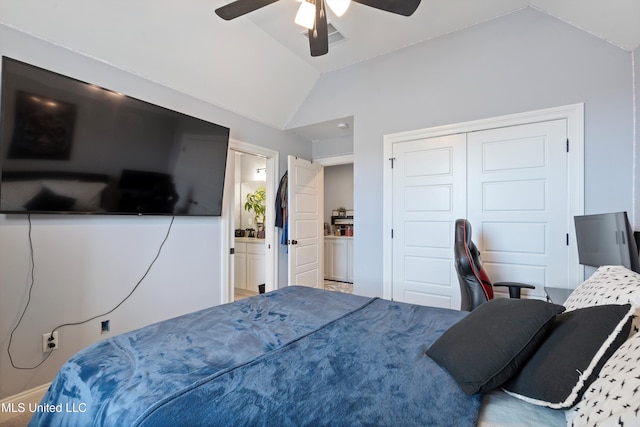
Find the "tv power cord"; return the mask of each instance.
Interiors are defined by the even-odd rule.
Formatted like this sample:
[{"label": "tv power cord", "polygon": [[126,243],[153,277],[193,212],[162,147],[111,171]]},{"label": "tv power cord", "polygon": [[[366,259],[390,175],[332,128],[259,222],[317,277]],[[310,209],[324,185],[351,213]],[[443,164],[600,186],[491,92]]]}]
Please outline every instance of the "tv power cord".
[{"label": "tv power cord", "polygon": [[[34,273],[35,269],[34,252],[32,234],[32,228],[31,214],[27,213],[28,225],[28,237],[30,256],[30,270],[29,274],[30,280],[27,302],[15,326],[11,331],[7,348],[7,351],[11,365],[14,369],[25,370],[32,370],[41,366],[51,355],[52,351],[49,351],[43,360],[34,366],[24,367],[16,365],[11,354],[11,346],[14,334],[20,325],[26,313],[31,301],[33,288],[35,283],[35,278]],[[111,309],[105,312],[82,321],[61,324],[53,328],[48,339],[49,342],[48,347],[54,349],[56,345],[52,342],[54,339],[54,333],[61,328],[68,326],[75,326],[87,323],[101,317],[111,314],[129,299],[138,288],[147,276],[160,255],[164,246],[170,235],[175,218],[173,215],[168,228],[155,256],[144,273],[126,297],[125,297]]]}]

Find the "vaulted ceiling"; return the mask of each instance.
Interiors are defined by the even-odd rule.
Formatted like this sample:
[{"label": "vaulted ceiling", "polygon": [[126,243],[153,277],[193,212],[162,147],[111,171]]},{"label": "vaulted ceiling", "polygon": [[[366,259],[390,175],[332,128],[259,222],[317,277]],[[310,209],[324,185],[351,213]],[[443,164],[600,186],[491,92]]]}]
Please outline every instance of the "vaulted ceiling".
[{"label": "vaulted ceiling", "polygon": [[640,45],[640,1],[633,0],[423,0],[413,16],[402,17],[353,3],[343,17],[337,18],[329,12],[328,19],[346,39],[330,46],[328,55],[311,58],[304,30],[293,22],[298,5],[297,0],[283,0],[231,21],[225,21],[214,14],[214,9],[230,2],[226,0],[60,0],[44,2],[40,0],[5,0],[0,3],[0,23],[100,60],[244,116],[283,130],[322,74],[478,24],[527,7],[531,7],[606,40],[624,50],[635,51]]}]

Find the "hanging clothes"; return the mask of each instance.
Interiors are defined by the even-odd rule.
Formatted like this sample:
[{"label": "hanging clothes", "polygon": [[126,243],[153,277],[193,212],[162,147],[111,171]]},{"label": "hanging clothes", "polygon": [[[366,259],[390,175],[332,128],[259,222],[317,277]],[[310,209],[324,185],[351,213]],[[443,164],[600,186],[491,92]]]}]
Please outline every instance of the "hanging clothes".
[{"label": "hanging clothes", "polygon": [[287,204],[288,180],[288,172],[284,172],[286,173],[281,177],[276,195],[275,208],[276,213],[275,217],[275,226],[278,227],[283,228],[286,222]]},{"label": "hanging clothes", "polygon": [[288,235],[287,213],[288,193],[288,172],[285,172],[280,181],[276,195],[275,208],[276,213],[275,226],[283,229],[282,232],[280,242],[283,245],[287,245]]}]

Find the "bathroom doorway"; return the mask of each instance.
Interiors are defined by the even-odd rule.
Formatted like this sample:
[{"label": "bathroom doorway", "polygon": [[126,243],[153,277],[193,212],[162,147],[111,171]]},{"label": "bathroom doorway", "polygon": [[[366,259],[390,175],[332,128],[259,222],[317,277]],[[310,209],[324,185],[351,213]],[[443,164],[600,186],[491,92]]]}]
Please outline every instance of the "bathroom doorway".
[{"label": "bathroom doorway", "polygon": [[[276,151],[231,139],[229,145],[229,154],[227,158],[227,172],[225,180],[225,196],[223,204],[222,231],[227,238],[222,239],[222,253],[228,254],[228,262],[224,263],[221,272],[221,298],[222,303],[234,301],[236,285],[236,272],[240,275],[238,282],[239,292],[238,297],[255,295],[263,288],[265,293],[278,288],[278,247],[276,243],[277,233],[274,223],[275,214],[274,201],[279,177],[278,172],[279,155]],[[263,185],[265,202],[264,225],[258,225],[253,211],[245,211],[246,195],[254,193]],[[246,171],[243,176],[242,167],[244,162]],[[237,243],[236,233],[241,238]],[[236,257],[236,249],[240,255]],[[239,164],[236,169],[236,160]],[[237,232],[243,229],[243,233]]]},{"label": "bathroom doorway", "polygon": [[240,299],[258,294],[265,283],[266,264],[265,255],[265,217],[267,203],[274,203],[266,198],[266,157],[237,151],[233,153],[235,157],[234,184],[234,256],[234,300]]}]

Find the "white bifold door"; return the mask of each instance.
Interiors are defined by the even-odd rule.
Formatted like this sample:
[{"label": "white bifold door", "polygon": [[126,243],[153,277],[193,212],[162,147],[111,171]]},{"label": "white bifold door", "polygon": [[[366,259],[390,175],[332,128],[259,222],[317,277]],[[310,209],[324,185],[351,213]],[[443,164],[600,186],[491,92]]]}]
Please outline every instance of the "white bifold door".
[{"label": "white bifold door", "polygon": [[567,233],[572,225],[569,218],[567,173],[568,167],[566,120],[553,120],[543,122],[397,143],[393,145],[392,196],[393,201],[392,276],[392,296],[394,300],[455,309],[460,308],[460,291],[453,259],[454,222],[458,218],[466,218],[471,222],[474,241],[481,251],[483,263],[492,281],[519,281],[536,285],[536,290],[525,291],[526,296],[543,298],[543,286],[566,285],[568,277],[568,250]]}]

